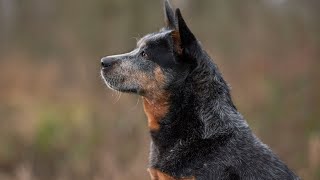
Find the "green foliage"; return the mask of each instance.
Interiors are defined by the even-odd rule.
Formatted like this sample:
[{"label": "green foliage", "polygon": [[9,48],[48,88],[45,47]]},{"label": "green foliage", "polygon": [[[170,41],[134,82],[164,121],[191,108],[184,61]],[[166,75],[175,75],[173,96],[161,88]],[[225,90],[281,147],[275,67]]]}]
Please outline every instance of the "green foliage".
[{"label": "green foliage", "polygon": [[40,124],[38,127],[36,132],[35,143],[36,148],[45,153],[49,151],[53,148],[58,148],[57,145],[62,144],[66,144],[62,141],[68,141],[68,139],[65,125],[62,121],[68,121],[68,119],[62,116],[64,116],[64,115],[61,111],[47,110],[45,108],[40,116]]}]

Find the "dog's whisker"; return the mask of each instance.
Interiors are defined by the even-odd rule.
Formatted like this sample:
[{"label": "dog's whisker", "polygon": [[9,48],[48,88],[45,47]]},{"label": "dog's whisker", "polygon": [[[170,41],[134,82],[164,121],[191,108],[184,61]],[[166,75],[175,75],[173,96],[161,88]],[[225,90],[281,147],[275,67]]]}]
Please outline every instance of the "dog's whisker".
[{"label": "dog's whisker", "polygon": [[118,102],[120,100],[122,93],[118,91],[115,92],[117,92],[116,96],[117,96],[114,102],[112,103],[114,104]]},{"label": "dog's whisker", "polygon": [[116,102],[117,97],[118,93],[117,91],[114,91],[113,95],[112,93],[113,97],[113,104],[117,103]]},{"label": "dog's whisker", "polygon": [[140,37],[133,37],[131,38],[136,40],[137,43],[139,41]]},{"label": "dog's whisker", "polygon": [[112,102],[113,102],[114,105],[116,102],[118,92],[116,91],[115,90],[112,94],[113,98]]},{"label": "dog's whisker", "polygon": [[140,97],[138,97],[137,100],[136,104],[127,111],[130,111],[135,110],[137,107],[140,101]]}]

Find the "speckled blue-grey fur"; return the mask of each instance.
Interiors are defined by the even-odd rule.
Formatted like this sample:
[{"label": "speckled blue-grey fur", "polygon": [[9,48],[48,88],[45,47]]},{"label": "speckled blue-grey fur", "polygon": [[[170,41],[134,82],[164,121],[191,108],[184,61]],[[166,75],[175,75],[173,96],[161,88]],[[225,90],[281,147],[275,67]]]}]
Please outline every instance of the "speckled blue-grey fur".
[{"label": "speckled blue-grey fur", "polygon": [[[150,131],[151,138],[149,166],[167,174],[176,179],[184,177],[193,177],[198,180],[294,180],[299,179],[274,153],[253,134],[245,120],[236,108],[231,99],[229,86],[223,78],[217,67],[187,26],[178,8],[174,14],[168,1],[165,1],[165,14],[166,26],[159,32],[150,34],[144,37],[139,41],[136,49],[129,53],[116,56],[110,56],[102,59],[103,69],[101,73],[108,86],[113,89],[124,92],[135,93],[147,98],[151,94],[157,91],[166,92],[169,108],[165,115],[159,121],[159,129]],[[141,74],[148,76],[150,82],[156,79],[154,73],[155,68],[160,68],[165,80],[165,85],[153,87],[152,92],[147,92],[146,85],[141,82]],[[179,38],[171,34],[179,32]],[[145,53],[149,53],[149,57],[145,59]]]}]

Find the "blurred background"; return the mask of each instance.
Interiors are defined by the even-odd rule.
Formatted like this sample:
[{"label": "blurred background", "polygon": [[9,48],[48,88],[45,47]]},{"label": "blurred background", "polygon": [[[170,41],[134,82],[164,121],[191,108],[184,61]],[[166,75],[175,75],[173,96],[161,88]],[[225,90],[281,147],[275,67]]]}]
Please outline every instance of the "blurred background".
[{"label": "blurred background", "polygon": [[[163,25],[163,9],[161,0],[39,0],[0,0],[0,180],[55,180],[150,179],[146,170],[148,161],[149,137],[146,119],[138,96],[133,95],[119,94],[106,88],[99,74],[100,58],[107,55],[125,52],[135,47],[136,39],[147,33],[159,30]],[[320,12],[320,0],[244,0],[240,1],[200,0],[172,0],[173,6],[180,7],[189,26],[218,65],[225,78],[232,85],[232,95],[235,103],[248,122],[255,133],[267,144],[303,179],[320,179],[320,70]]]}]

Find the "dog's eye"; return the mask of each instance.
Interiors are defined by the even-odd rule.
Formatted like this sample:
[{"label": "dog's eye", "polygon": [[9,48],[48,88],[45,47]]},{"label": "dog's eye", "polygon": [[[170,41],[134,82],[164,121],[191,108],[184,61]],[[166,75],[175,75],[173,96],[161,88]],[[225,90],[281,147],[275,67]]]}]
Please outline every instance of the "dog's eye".
[{"label": "dog's eye", "polygon": [[148,56],[145,51],[143,51],[140,53],[142,57],[147,58],[148,58]]}]

